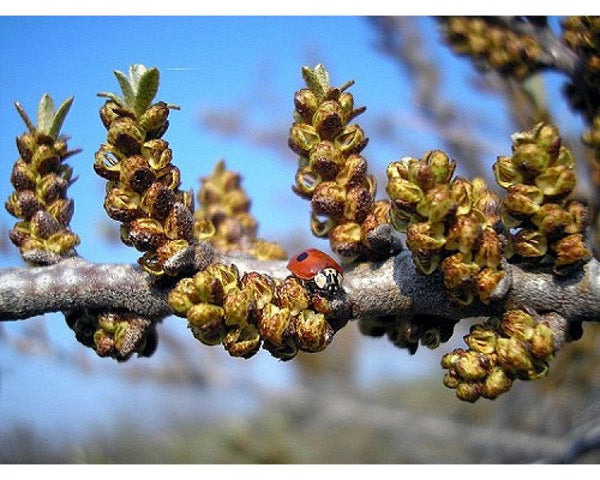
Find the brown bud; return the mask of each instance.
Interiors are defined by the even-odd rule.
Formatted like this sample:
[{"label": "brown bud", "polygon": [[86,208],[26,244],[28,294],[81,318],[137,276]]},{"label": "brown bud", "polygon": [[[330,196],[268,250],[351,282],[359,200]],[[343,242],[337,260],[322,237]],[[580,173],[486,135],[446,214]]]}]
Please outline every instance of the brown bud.
[{"label": "brown bud", "polygon": [[554,334],[551,328],[547,325],[540,322],[535,327],[530,341],[532,354],[536,357],[542,360],[549,360],[554,352]]},{"label": "brown bud", "polygon": [[276,288],[275,295],[277,304],[281,307],[289,310],[291,315],[294,316],[298,315],[301,311],[307,309],[309,306],[309,299],[307,291],[304,287],[295,277],[289,276],[281,283]]},{"label": "brown bud", "polygon": [[442,270],[444,274],[444,283],[446,287],[451,290],[459,289],[472,284],[480,268],[476,263],[468,261],[468,259],[461,253],[457,253],[446,258],[442,263]]},{"label": "brown bud", "polygon": [[249,358],[256,354],[260,348],[261,340],[259,333],[254,325],[246,325],[248,326],[234,328],[227,333],[223,340],[223,344],[227,352],[234,357]]},{"label": "brown bud", "polygon": [[513,245],[515,253],[524,257],[543,257],[547,252],[548,247],[546,238],[543,234],[536,230],[528,229],[524,228],[515,235],[513,237]]},{"label": "brown bud", "polygon": [[361,225],[351,222],[335,226],[330,233],[330,244],[333,251],[338,255],[347,260],[356,258],[362,252],[361,235]]},{"label": "brown bud", "polygon": [[367,162],[363,157],[357,154],[353,154],[346,158],[342,168],[338,174],[335,180],[338,185],[344,186],[348,189],[358,186],[364,185],[367,180]]},{"label": "brown bud", "polygon": [[142,211],[151,217],[161,221],[166,219],[172,209],[175,202],[175,193],[160,182],[154,182],[149,187],[142,195],[139,206]]},{"label": "brown bud", "polygon": [[71,199],[58,199],[53,202],[47,206],[46,211],[52,215],[55,219],[63,225],[67,225],[69,224],[74,212],[74,201]]},{"label": "brown bud", "polygon": [[188,325],[196,339],[207,345],[215,345],[221,343],[226,333],[224,318],[224,311],[221,307],[204,303],[200,303],[191,307],[187,313]]},{"label": "brown bud", "polygon": [[473,351],[488,355],[492,354],[495,350],[497,334],[493,329],[482,325],[473,325],[470,329],[469,334],[464,337],[464,341],[469,347]]},{"label": "brown bud", "polygon": [[253,294],[248,290],[242,290],[235,288],[229,291],[223,300],[223,306],[225,313],[227,326],[231,326],[236,325],[242,327],[249,323],[252,319],[251,317],[256,310],[256,303]]},{"label": "brown bud", "polygon": [[193,216],[189,209],[180,202],[176,202],[172,206],[171,210],[164,223],[164,229],[166,236],[170,239],[182,239],[190,241],[193,237]]},{"label": "brown bud", "polygon": [[319,174],[323,180],[331,180],[335,178],[344,162],[341,152],[329,141],[322,141],[314,147],[311,151],[309,159],[309,165],[311,170]]},{"label": "brown bud", "polygon": [[33,134],[29,133],[24,134],[16,138],[16,143],[19,154],[23,161],[29,164],[37,147],[37,142]]},{"label": "brown bud", "polygon": [[157,220],[145,217],[141,217],[133,220],[129,225],[128,240],[135,248],[141,251],[155,250],[166,242],[167,238],[166,238],[162,224]]},{"label": "brown bud", "polygon": [[313,115],[318,108],[319,102],[315,94],[311,90],[307,89],[301,89],[295,93],[294,100],[294,105],[296,110],[306,124],[311,121]]},{"label": "brown bud", "polygon": [[352,124],[345,127],[341,133],[335,137],[334,144],[344,155],[347,155],[355,153],[360,153],[366,146],[368,142],[368,138],[366,138],[362,129],[356,124]]},{"label": "brown bud", "polygon": [[165,102],[160,101],[150,107],[140,116],[139,121],[140,126],[152,137],[160,137],[164,132],[168,124],[167,120],[169,113],[169,108]]},{"label": "brown bud", "polygon": [[31,162],[33,168],[42,175],[57,169],[60,164],[60,158],[51,146],[45,145],[39,145],[33,155]]},{"label": "brown bud", "polygon": [[532,223],[537,226],[540,232],[547,237],[555,237],[563,233],[570,219],[569,214],[559,205],[551,203],[548,203],[541,206],[537,212],[531,218]]},{"label": "brown bud", "polygon": [[517,184],[508,187],[507,194],[504,200],[504,204],[511,216],[521,219],[526,218],[536,213],[539,209],[544,199],[544,195],[540,189],[533,185]]},{"label": "brown bud", "polygon": [[16,191],[31,190],[35,189],[36,182],[39,177],[39,173],[23,160],[19,159],[14,165],[11,175],[10,180]]},{"label": "brown bud", "polygon": [[28,220],[32,217],[34,213],[43,208],[43,206],[36,196],[34,192],[30,190],[13,192],[8,199],[5,205],[8,212],[14,216],[21,219]]},{"label": "brown bud", "polygon": [[62,225],[49,213],[43,210],[39,210],[30,218],[30,233],[34,236],[41,239],[46,239],[62,230]]},{"label": "brown bud", "polygon": [[370,212],[373,206],[373,198],[369,190],[363,187],[354,187],[347,194],[344,209],[344,217],[348,220],[358,223],[362,223]]},{"label": "brown bud", "polygon": [[322,139],[330,140],[336,137],[341,131],[344,125],[344,114],[338,102],[330,100],[320,104],[312,119],[312,123]]},{"label": "brown bud", "polygon": [[285,334],[292,320],[292,316],[287,308],[280,308],[269,302],[262,310],[260,310],[258,322],[258,330],[261,337],[275,346],[282,346],[285,340]]},{"label": "brown bud", "polygon": [[123,222],[129,222],[139,216],[140,212],[139,205],[141,200],[138,193],[118,187],[109,189],[105,199],[104,207],[109,217],[115,220]]},{"label": "brown bud", "polygon": [[493,293],[498,285],[505,275],[503,271],[499,271],[494,268],[489,268],[485,267],[476,275],[474,287],[475,292],[479,298],[483,303],[489,304]]},{"label": "brown bud", "polygon": [[140,155],[134,155],[124,159],[121,163],[120,174],[121,187],[127,188],[127,187],[136,192],[141,193],[149,187],[154,181],[156,177],[155,173],[150,167],[146,159]]},{"label": "brown bud", "polygon": [[565,232],[569,234],[583,233],[589,224],[589,210],[583,203],[576,201],[570,201],[567,205],[565,209],[569,215],[569,220],[565,229]]},{"label": "brown bud", "polygon": [[37,193],[38,195],[44,203],[49,204],[60,198],[64,198],[68,184],[66,180],[54,173],[49,173],[40,179],[37,186]]},{"label": "brown bud", "polygon": [[294,317],[295,331],[294,337],[299,348],[306,351],[313,352],[318,352],[324,350],[329,344],[333,337],[333,330],[322,313],[316,313],[311,310],[305,310],[296,317]]},{"label": "brown bud", "polygon": [[167,146],[169,145],[167,141],[160,139],[152,139],[143,143],[141,149],[141,153],[144,158],[146,158],[151,168],[157,171],[161,170],[167,166],[172,160],[172,150]]},{"label": "brown bud", "polygon": [[450,193],[456,204],[456,215],[460,216],[465,215],[471,212],[473,199],[473,185],[467,180],[461,177],[457,177],[450,183]]},{"label": "brown bud", "polygon": [[555,266],[559,269],[566,266],[573,265],[588,261],[592,256],[590,251],[586,245],[582,234],[571,234],[561,239],[551,246],[556,254]]},{"label": "brown bud", "polygon": [[482,223],[476,212],[471,212],[470,214],[457,216],[455,221],[448,230],[447,237],[446,249],[451,250],[456,250],[466,255],[473,252],[481,236],[482,230]]},{"label": "brown bud", "polygon": [[407,237],[406,242],[407,246],[411,252],[428,253],[436,253],[442,250],[446,244],[446,240],[444,236],[444,229],[443,224],[431,224],[428,222],[421,222],[410,225],[407,230]]},{"label": "brown bud", "polygon": [[261,310],[272,301],[274,293],[274,288],[271,281],[267,276],[254,272],[248,272],[242,277],[241,281],[242,289],[248,290],[252,293],[257,305],[257,309]]},{"label": "brown bud", "polygon": [[299,155],[308,157],[311,149],[321,141],[318,133],[315,128],[310,125],[302,123],[294,123],[290,130],[288,144],[293,151]]},{"label": "brown bud", "polygon": [[112,122],[108,131],[107,138],[108,142],[113,145],[122,152],[125,156],[136,155],[141,152],[141,146],[145,139],[145,132],[134,119],[127,117],[121,117],[116,119]]},{"label": "brown bud", "polygon": [[322,182],[315,188],[311,202],[311,206],[314,213],[318,215],[324,215],[334,217],[341,217],[344,210],[344,204],[346,200],[346,193],[345,189],[334,182],[330,181],[326,182]]}]

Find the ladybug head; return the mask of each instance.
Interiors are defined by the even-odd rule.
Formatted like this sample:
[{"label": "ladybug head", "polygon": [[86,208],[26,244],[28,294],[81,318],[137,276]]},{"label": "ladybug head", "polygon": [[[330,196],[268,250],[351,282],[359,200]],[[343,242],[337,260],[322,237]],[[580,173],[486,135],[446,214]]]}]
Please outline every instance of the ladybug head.
[{"label": "ladybug head", "polygon": [[341,286],[343,279],[342,274],[335,269],[336,268],[328,267],[320,271],[314,276],[313,280],[314,284],[318,290],[330,296],[334,294]]}]

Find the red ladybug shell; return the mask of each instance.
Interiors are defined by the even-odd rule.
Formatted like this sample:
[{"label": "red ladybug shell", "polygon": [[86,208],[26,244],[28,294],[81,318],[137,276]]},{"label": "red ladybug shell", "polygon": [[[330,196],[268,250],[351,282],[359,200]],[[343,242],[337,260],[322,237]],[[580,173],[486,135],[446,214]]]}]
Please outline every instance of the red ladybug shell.
[{"label": "red ladybug shell", "polygon": [[293,256],[288,263],[287,267],[294,275],[303,280],[312,280],[318,273],[326,268],[332,268],[341,274],[343,274],[343,269],[335,260],[325,253],[317,249],[311,248],[312,249],[307,249]]}]

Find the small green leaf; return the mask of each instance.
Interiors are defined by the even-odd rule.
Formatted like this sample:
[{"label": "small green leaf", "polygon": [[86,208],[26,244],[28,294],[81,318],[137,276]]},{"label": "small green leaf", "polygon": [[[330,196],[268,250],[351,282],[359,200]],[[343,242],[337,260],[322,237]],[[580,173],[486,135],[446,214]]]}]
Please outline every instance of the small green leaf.
[{"label": "small green leaf", "polygon": [[135,93],[138,89],[138,86],[141,79],[147,70],[147,68],[142,64],[132,64],[129,69],[129,74],[132,88]]},{"label": "small green leaf", "polygon": [[330,89],[329,75],[325,68],[322,64],[318,64],[314,69],[307,67],[302,67],[302,75],[308,87],[317,97],[320,101],[325,96]]},{"label": "small green leaf", "polygon": [[134,112],[138,117],[149,108],[158,90],[159,80],[159,70],[156,68],[145,69],[145,70],[138,80],[137,85],[137,89],[135,93],[135,99]]},{"label": "small green leaf", "polygon": [[54,114],[54,103],[51,97],[46,92],[42,97],[40,101],[38,106],[37,123],[37,129],[39,132],[48,134],[50,129],[50,128]]},{"label": "small green leaf", "polygon": [[322,87],[325,91],[329,89],[330,87],[330,82],[328,73],[324,66],[322,64],[318,64],[315,68],[314,70],[318,80]]},{"label": "small green leaf", "polygon": [[58,108],[54,114],[52,120],[48,134],[56,139],[59,134],[65,119],[73,102],[74,98],[75,97],[71,96],[64,101]]},{"label": "small green leaf", "polygon": [[15,101],[14,104],[17,111],[22,119],[26,125],[30,133],[34,133],[36,131],[36,127],[35,126],[25,111],[22,105],[17,101]]},{"label": "small green leaf", "polygon": [[117,79],[121,89],[123,96],[124,103],[126,107],[132,108],[134,104],[134,97],[135,99],[134,88],[132,82],[123,72],[115,70],[114,74]]},{"label": "small green leaf", "polygon": [[127,108],[125,104],[125,102],[123,98],[118,95],[111,92],[100,92],[96,94],[99,97],[107,98],[113,101],[122,108]]}]

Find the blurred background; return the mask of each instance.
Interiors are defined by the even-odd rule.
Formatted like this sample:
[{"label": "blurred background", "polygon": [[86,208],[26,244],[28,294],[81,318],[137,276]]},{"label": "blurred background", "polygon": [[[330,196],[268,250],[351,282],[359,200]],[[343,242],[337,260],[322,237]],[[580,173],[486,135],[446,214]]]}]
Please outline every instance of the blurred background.
[{"label": "blurred background", "polygon": [[[41,94],[48,92],[58,104],[72,94],[76,98],[62,130],[82,152],[69,160],[78,178],[68,194],[77,204],[71,228],[83,238],[77,253],[93,262],[136,262],[138,253],[118,242],[118,226],[103,211],[104,181],[93,173],[94,154],[107,135],[97,113],[103,102],[95,93],[119,90],[113,70],[127,71],[133,62],[160,68],[161,84],[157,98],[182,107],[171,113],[167,139],[181,171],[184,189],[198,189],[199,179],[209,174],[219,159],[241,174],[263,237],[281,243],[289,254],[311,245],[327,250],[327,243],[310,236],[308,203],[291,193],[297,158],[286,145],[292,118],[294,92],[303,86],[301,67],[324,63],[335,86],[354,78],[355,103],[368,108],[358,119],[370,140],[363,153],[379,182],[379,197],[385,196],[385,165],[405,155],[420,157],[429,149],[441,148],[458,160],[460,176],[490,175],[495,156],[510,154],[510,133],[528,127],[536,115],[527,99],[533,94],[579,158],[587,156],[579,139],[584,124],[569,109],[560,92],[565,79],[557,74],[538,75],[523,87],[491,74],[481,75],[466,58],[456,57],[443,43],[436,19],[425,17],[280,17],[276,16],[170,17],[16,17],[0,16],[0,117],[1,197],[6,200],[11,191],[9,172],[18,155],[14,138],[26,130],[12,103],[17,99],[34,119]],[[207,347],[193,340],[182,318],[169,317],[158,326],[159,346],[154,356],[119,364],[79,345],[60,314],[0,324],[0,463],[510,463],[556,461],[596,462],[599,398],[597,332],[589,326],[582,340],[561,351],[546,379],[531,383],[517,382],[510,393],[494,401],[464,404],[442,385],[441,355],[460,346],[470,323],[460,322],[451,341],[432,351],[421,346],[413,357],[384,338],[364,338],[352,324],[341,330],[325,353],[300,355],[292,362],[282,363],[263,351],[249,360],[232,358],[220,347]],[[0,214],[0,268],[23,267],[21,259],[6,235],[14,220],[2,207]],[[583,174],[579,195],[590,193]],[[558,29],[560,18],[551,18],[552,27]]]}]

